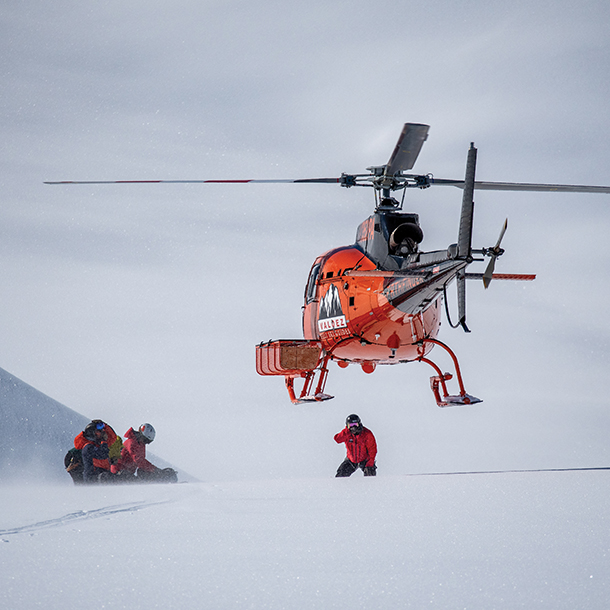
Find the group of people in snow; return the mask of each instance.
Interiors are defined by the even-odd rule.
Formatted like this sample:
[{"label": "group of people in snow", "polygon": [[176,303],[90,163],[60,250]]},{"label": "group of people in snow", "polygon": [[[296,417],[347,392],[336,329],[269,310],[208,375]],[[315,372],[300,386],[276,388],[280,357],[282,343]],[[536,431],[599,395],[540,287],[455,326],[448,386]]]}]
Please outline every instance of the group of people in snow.
[{"label": "group of people in snow", "polygon": [[[138,429],[131,428],[126,432],[124,439],[117,435],[111,426],[101,420],[92,420],[74,439],[74,448],[69,450],[65,457],[65,466],[75,484],[150,482],[177,482],[177,472],[171,468],[162,469],[155,466],[146,459],[146,445],[153,441],[156,433],[154,427],[148,423],[144,423]],[[346,426],[333,437],[336,443],[346,445],[347,455],[337,470],[336,477],[349,477],[360,468],[366,476],[376,476],[376,459],[377,449],[376,440],[372,432],[362,425],[360,417],[354,413],[346,417]]]},{"label": "group of people in snow", "polygon": [[70,449],[65,457],[65,466],[75,484],[158,482],[177,483],[177,472],[171,468],[158,468],[146,459],[146,445],[153,441],[156,433],[154,427],[148,423],[142,424],[138,429],[131,428],[126,432],[123,439],[117,435],[112,426],[99,419],[91,421],[74,439],[74,448]]}]

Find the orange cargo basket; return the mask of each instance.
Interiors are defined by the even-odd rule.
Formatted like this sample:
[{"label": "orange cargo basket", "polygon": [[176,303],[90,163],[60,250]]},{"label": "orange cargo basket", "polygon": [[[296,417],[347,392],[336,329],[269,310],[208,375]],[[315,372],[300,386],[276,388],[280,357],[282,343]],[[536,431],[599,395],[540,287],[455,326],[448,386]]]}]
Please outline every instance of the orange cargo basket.
[{"label": "orange cargo basket", "polygon": [[313,371],[319,365],[322,352],[322,347],[320,341],[296,340],[277,340],[266,343],[262,343],[256,346],[256,369],[258,374],[267,375],[300,376],[304,373]]}]

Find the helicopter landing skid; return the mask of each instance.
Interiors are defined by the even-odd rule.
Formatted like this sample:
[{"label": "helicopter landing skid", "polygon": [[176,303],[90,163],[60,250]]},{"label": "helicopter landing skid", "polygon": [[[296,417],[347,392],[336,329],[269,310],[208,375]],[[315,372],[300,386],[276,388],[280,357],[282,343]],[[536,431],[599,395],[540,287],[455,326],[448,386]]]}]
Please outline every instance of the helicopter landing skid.
[{"label": "helicopter landing skid", "polygon": [[[301,393],[297,398],[294,387],[294,377],[285,377],[285,381],[291,402],[294,404],[298,404],[325,401],[334,398],[334,396],[328,395],[317,389],[314,394],[308,394],[313,381],[315,371],[307,372]],[[320,381],[317,386],[320,387]]]},{"label": "helicopter landing skid", "polygon": [[[432,376],[430,379],[431,388],[435,396],[438,407],[461,406],[474,404],[482,402],[482,400],[466,393],[458,395],[448,395],[444,382],[452,378],[452,374],[446,373],[440,376]],[[439,386],[443,387],[443,396],[440,395]]]},{"label": "helicopter landing skid", "polygon": [[452,358],[460,391],[460,395],[449,395],[447,388],[446,382],[454,377],[449,373],[442,373],[440,368],[432,361],[421,355],[418,360],[426,363],[433,367],[438,375],[430,377],[430,385],[435,397],[436,402],[439,407],[460,406],[470,405],[482,402],[482,400],[467,393],[466,393],[463,382],[459,365],[457,358],[451,349],[443,343],[434,339],[424,339],[422,342],[422,349],[426,342],[438,345],[446,350]]},{"label": "helicopter landing skid", "polygon": [[311,396],[303,396],[297,399],[292,400],[293,404],[297,404],[315,402],[319,402],[329,400],[334,398],[334,396],[328,395],[323,393]]},{"label": "helicopter landing skid", "polygon": [[[335,397],[324,393],[324,389],[328,373],[327,365],[331,354],[326,354],[319,369],[309,370],[300,374],[304,379],[302,390],[298,398],[297,398],[294,387],[294,376],[285,376],[285,382],[291,402],[295,404],[318,402],[329,400]],[[310,393],[317,372],[319,375],[318,381],[314,394]]]}]

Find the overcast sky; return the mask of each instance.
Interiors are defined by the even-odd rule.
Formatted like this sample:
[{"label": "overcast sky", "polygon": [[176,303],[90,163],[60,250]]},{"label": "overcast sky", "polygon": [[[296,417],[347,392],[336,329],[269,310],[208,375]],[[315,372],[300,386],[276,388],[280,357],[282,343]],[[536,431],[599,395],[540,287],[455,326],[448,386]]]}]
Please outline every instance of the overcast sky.
[{"label": "overcast sky", "polygon": [[[281,378],[259,378],[254,369],[254,344],[266,339],[300,337],[303,288],[314,257],[329,249],[353,243],[357,226],[374,209],[372,191],[325,185],[260,185],[46,186],[44,180],[279,178],[332,177],[386,163],[405,121],[432,125],[415,170],[446,178],[462,178],[469,142],[479,147],[478,179],[610,185],[610,7],[607,2],[310,2],[306,3],[207,1],[78,3],[5,2],[0,9],[1,122],[0,175],[0,366],[79,413],[108,420],[119,432],[148,420],[158,429],[154,452],[201,477],[284,476],[296,472],[332,474],[343,454],[331,439],[354,410],[378,435],[380,472],[608,465],[608,288],[610,197],[599,195],[477,192],[473,246],[493,246],[506,216],[510,222],[497,272],[537,272],[536,283],[468,284],[469,336],[443,323],[440,338],[456,349],[469,392],[485,400],[479,407],[437,409],[428,382],[431,369],[420,364],[380,368],[372,375],[332,366],[326,390],[337,398],[325,404],[292,406]],[[425,249],[443,248],[456,240],[461,191],[442,187],[409,193],[404,209],[421,214]]]}]

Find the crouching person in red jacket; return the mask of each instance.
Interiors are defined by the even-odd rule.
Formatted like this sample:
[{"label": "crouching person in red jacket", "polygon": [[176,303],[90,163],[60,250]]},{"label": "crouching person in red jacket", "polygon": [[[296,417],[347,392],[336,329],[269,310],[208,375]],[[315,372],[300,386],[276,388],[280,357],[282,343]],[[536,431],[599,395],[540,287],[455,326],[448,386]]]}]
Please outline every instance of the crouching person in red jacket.
[{"label": "crouching person in red jacket", "polygon": [[365,476],[376,476],[376,467],[375,460],[377,452],[377,447],[375,438],[372,432],[362,425],[360,418],[355,414],[351,414],[346,419],[346,427],[340,432],[333,437],[338,444],[345,443],[347,451],[347,457],[341,464],[337,470],[336,477],[349,477],[360,467],[363,471]]},{"label": "crouching person in red jacket", "polygon": [[154,440],[156,433],[154,427],[148,423],[144,423],[135,431],[132,427],[126,432],[120,459],[118,465],[119,475],[122,480],[126,482],[132,481],[137,482],[177,482],[177,472],[171,468],[160,469],[146,459],[146,445]]},{"label": "crouching person in red jacket", "polygon": [[116,459],[120,451],[121,440],[110,426],[101,420],[97,419],[91,421],[79,435],[74,439],[74,447],[81,452],[80,463],[73,464],[77,468],[68,470],[76,484],[83,482],[87,484],[98,483],[108,483],[113,481],[113,477]]}]

